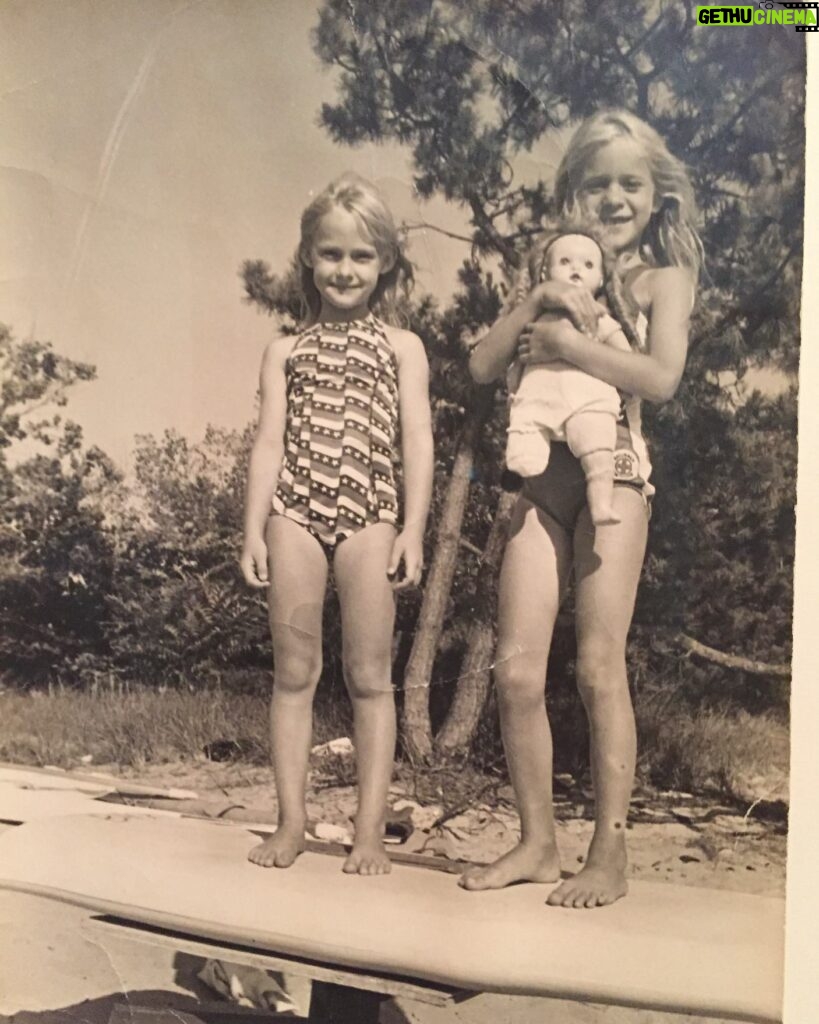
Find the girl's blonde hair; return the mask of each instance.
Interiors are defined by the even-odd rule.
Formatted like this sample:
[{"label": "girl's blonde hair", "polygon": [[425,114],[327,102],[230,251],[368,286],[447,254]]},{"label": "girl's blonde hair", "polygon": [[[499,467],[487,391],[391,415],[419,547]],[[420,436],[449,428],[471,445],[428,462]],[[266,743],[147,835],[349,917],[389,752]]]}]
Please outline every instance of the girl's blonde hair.
[{"label": "girl's blonde hair", "polygon": [[401,301],[407,299],[413,282],[413,269],[404,252],[402,240],[389,209],[380,192],[372,183],[349,171],[332,182],[307,206],[302,215],[300,241],[297,255],[300,272],[300,287],[305,319],[314,322],[318,320],[321,308],[321,298],[314,282],[312,269],[306,262],[315,239],[322,219],[334,208],[344,209],[354,217],[363,235],[370,239],[380,258],[390,268],[381,274],[370,301],[370,309],[384,319],[394,323],[402,319]]},{"label": "girl's blonde hair", "polygon": [[604,110],[588,117],[574,133],[558,170],[555,185],[555,197],[559,210],[572,215],[579,206],[577,194],[584,168],[599,148],[618,138],[630,138],[639,145],[648,164],[659,207],[652,215],[641,242],[645,255],[656,263],[686,268],[697,278],[703,264],[703,248],[697,229],[698,211],[688,171],[684,164],[670,152],[661,136],[643,120],[626,110]]}]

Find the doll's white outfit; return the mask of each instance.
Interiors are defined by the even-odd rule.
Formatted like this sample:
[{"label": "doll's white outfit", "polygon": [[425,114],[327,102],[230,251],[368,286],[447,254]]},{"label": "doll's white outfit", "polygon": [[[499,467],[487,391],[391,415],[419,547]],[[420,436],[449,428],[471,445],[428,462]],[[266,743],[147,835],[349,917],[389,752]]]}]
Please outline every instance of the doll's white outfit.
[{"label": "doll's white outfit", "polygon": [[[620,394],[615,388],[567,362],[560,361],[524,366],[516,360],[509,369],[510,412],[506,459],[508,468],[524,477],[536,476],[548,466],[551,441],[565,442],[578,459],[597,451],[614,452],[617,445],[617,422],[622,410]],[[597,340],[623,351],[630,351],[629,343],[616,320],[605,313],[598,321]]]}]

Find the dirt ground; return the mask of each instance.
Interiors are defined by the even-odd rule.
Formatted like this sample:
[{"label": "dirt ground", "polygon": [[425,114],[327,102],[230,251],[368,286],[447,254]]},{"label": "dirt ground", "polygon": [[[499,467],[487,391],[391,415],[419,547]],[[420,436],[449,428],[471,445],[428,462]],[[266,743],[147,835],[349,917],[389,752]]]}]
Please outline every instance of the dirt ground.
[{"label": "dirt ground", "polygon": [[[218,997],[196,978],[202,962],[120,936],[99,938],[86,911],[15,893],[0,893],[0,1024],[107,1024],[116,1005],[174,1008],[176,1020]],[[780,896],[784,894],[786,839],[781,807],[737,808],[678,792],[636,792],[628,833],[632,878]],[[501,780],[467,776],[420,780],[402,772],[391,787],[391,805],[415,826],[409,839],[393,849],[466,861],[490,861],[514,844],[519,834],[511,790]],[[153,801],[153,805],[246,822],[275,823],[275,796],[271,769],[240,764],[201,760],[149,766],[137,771],[120,772],[112,765],[83,767],[158,786],[194,791],[185,801]],[[690,1024],[704,1019],[645,1010],[524,997],[483,995],[443,1008],[402,1000],[383,1004],[381,1024]],[[307,801],[312,829],[321,837],[344,841],[355,805],[355,790],[338,780],[352,777],[344,758],[315,758]],[[566,872],[580,868],[592,832],[591,803],[589,791],[568,777],[557,777],[558,842]]]},{"label": "dirt ground", "polygon": [[[627,833],[632,878],[718,888],[764,895],[785,895],[786,829],[781,806],[736,807],[678,792],[635,791]],[[409,808],[416,831],[407,843],[395,846],[396,850],[433,853],[455,860],[489,863],[512,846],[520,836],[511,786],[490,784],[482,799],[468,800],[469,791],[481,791],[481,779],[476,780],[456,805],[469,804],[458,814],[427,782],[422,800],[412,778],[398,778],[389,791],[392,807]],[[152,766],[137,773],[140,780],[195,791],[201,799],[201,809],[213,816],[275,823],[275,791],[271,769],[204,761]],[[593,807],[590,792],[559,775],[555,786],[558,839],[564,871],[579,870],[591,836]],[[311,774],[307,805],[312,826],[326,839],[349,836],[355,805],[355,788],[334,783],[335,772],[321,771],[320,761]]]}]

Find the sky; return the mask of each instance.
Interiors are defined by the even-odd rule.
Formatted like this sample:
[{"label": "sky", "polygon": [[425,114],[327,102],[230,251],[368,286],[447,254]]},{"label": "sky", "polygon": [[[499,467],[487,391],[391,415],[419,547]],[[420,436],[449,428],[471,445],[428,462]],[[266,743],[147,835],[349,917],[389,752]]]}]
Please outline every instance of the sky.
[{"label": "sky", "polygon": [[[18,337],[51,341],[57,352],[95,365],[97,379],[71,389],[66,415],[82,424],[87,443],[99,445],[127,471],[136,435],[174,429],[197,442],[208,424],[241,429],[253,416],[261,353],[276,324],[245,303],[238,269],[246,258],[265,258],[274,271],[283,271],[296,247],[300,212],[335,175],[352,169],[379,183],[400,223],[427,222],[457,234],[467,231],[466,212],[439,198],[422,204],[413,191],[410,154],[396,145],[335,146],[317,122],[321,103],[335,99],[334,76],[311,51],[310,32],[317,19],[317,0],[1,0],[0,9],[0,317]],[[431,230],[411,232],[410,254],[417,268],[417,289],[445,301],[455,289],[457,269],[469,246]],[[515,180],[531,183],[552,177],[560,155],[556,142],[547,139],[515,162]]]},{"label": "sky", "polygon": [[[413,191],[408,152],[392,146],[335,147],[316,122],[320,103],[334,99],[334,77],[313,55],[308,34],[316,19],[316,4],[294,0],[2,0],[0,8],[0,94],[0,317],[18,337],[51,341],[58,352],[96,365],[97,380],[73,388],[66,413],[82,425],[86,436],[127,469],[135,435],[173,428],[197,441],[208,423],[242,428],[252,416],[261,353],[275,323],[245,304],[238,272],[244,258],[262,258],[283,271],[297,243],[299,216],[314,194],[345,169],[355,170],[380,184],[398,221],[426,221],[459,233],[467,225],[463,212],[440,199],[421,205]],[[445,299],[454,290],[456,269],[468,251],[467,245],[431,231],[413,232],[410,254],[418,268],[418,289]],[[531,178],[552,173],[555,161],[534,156],[518,170]]]}]

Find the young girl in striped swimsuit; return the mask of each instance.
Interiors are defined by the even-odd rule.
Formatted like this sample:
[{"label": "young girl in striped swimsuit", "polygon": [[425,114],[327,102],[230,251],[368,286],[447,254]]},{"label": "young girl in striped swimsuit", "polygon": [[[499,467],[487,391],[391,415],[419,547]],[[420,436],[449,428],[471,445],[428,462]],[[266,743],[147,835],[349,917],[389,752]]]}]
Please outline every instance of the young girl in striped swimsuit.
[{"label": "young girl in striped swimsuit", "polygon": [[[433,457],[427,359],[419,337],[382,321],[375,312],[390,315],[398,287],[411,278],[391,214],[376,189],[363,179],[347,174],[330,185],[304,210],[298,254],[307,325],[299,335],[282,335],[272,340],[262,359],[260,420],[250,459],[241,567],[249,585],[267,589],[275,668],[269,727],[278,799],[278,828],[274,835],[250,851],[250,860],[262,866],[289,867],[303,849],[306,820],[305,793],[312,728],[312,704],[322,665],[322,612],[329,565],[331,561],[341,608],[344,678],[353,703],[359,789],[354,845],[343,866],[346,873],[381,874],[391,870],[383,845],[384,820],[395,747],[395,711],[391,675],[391,653],[396,591],[419,583],[422,569],[422,542],[431,494]],[[403,516],[400,524],[394,470],[399,435],[403,466]]]}]

